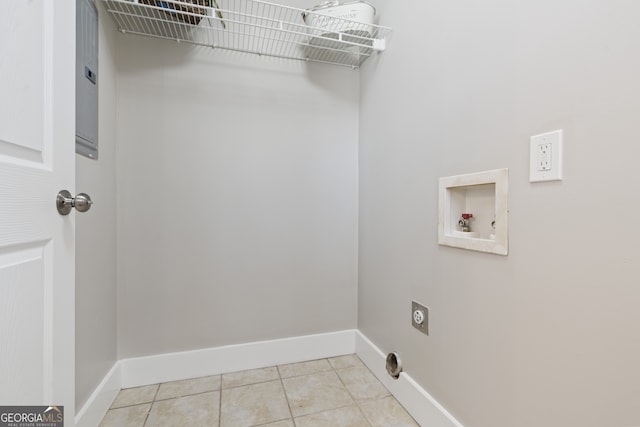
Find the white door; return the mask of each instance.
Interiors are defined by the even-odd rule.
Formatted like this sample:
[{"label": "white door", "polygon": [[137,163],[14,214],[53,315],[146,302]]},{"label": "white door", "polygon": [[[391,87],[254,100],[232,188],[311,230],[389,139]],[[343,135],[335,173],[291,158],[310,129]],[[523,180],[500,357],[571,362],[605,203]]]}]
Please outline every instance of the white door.
[{"label": "white door", "polygon": [[75,79],[75,0],[0,0],[0,405],[64,405],[65,426],[72,426],[74,417],[74,213],[63,217],[56,211],[55,200],[59,190],[75,191]]}]

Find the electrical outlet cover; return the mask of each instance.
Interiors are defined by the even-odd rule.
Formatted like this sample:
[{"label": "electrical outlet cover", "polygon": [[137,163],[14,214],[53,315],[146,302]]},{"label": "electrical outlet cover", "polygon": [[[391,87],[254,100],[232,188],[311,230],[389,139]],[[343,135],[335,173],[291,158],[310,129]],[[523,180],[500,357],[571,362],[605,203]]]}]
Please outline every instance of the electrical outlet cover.
[{"label": "electrical outlet cover", "polygon": [[421,332],[429,336],[429,308],[412,300],[412,325]]},{"label": "electrical outlet cover", "polygon": [[530,137],[530,182],[554,181],[563,179],[562,171],[563,135],[563,130],[559,130]]}]

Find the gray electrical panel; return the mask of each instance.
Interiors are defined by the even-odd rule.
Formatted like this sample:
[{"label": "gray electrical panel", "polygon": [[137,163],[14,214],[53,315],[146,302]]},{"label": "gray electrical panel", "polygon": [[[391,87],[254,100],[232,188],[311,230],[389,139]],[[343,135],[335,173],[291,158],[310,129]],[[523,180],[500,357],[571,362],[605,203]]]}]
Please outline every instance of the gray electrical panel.
[{"label": "gray electrical panel", "polygon": [[98,13],[93,0],[76,0],[76,153],[95,159],[98,158],[98,47]]}]

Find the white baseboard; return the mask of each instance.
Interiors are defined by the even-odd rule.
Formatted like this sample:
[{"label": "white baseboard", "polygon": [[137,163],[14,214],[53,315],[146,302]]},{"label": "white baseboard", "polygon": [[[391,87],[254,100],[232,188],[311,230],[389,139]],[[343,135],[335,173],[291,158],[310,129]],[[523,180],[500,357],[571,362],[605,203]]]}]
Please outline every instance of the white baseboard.
[{"label": "white baseboard", "polygon": [[115,399],[121,388],[121,376],[120,363],[118,360],[114,365],[91,395],[87,401],[77,413],[75,417],[75,427],[93,427],[98,426],[109,408]]},{"label": "white baseboard", "polygon": [[126,388],[232,372],[336,356],[355,352],[355,329],[336,332],[226,346],[199,350],[125,359],[121,360],[122,378],[122,387]]},{"label": "white baseboard", "polygon": [[387,374],[385,367],[386,355],[358,330],[346,330],[336,332],[226,346],[192,351],[172,353],[135,358],[123,359],[116,363],[75,417],[76,427],[94,427],[98,425],[116,397],[120,389],[185,379],[318,359],[356,353],[376,376],[422,427],[464,427],[452,415],[406,373],[402,373],[397,381],[393,379]]},{"label": "white baseboard", "polygon": [[465,427],[457,421],[454,417],[411,377],[403,372],[397,380],[392,378],[386,371],[386,355],[359,331],[356,331],[355,338],[356,353],[373,373],[422,427]]}]

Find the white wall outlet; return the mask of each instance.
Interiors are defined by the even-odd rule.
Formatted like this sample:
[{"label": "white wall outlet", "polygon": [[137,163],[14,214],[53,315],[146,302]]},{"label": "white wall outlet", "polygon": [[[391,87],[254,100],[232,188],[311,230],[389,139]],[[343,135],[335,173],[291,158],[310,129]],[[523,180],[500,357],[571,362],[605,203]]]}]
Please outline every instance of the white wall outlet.
[{"label": "white wall outlet", "polygon": [[530,182],[536,182],[562,180],[562,158],[563,130],[554,131],[530,137]]},{"label": "white wall outlet", "polygon": [[545,143],[537,145],[537,157],[536,161],[538,166],[538,171],[546,171],[551,170],[551,150],[552,144],[548,143]]}]

